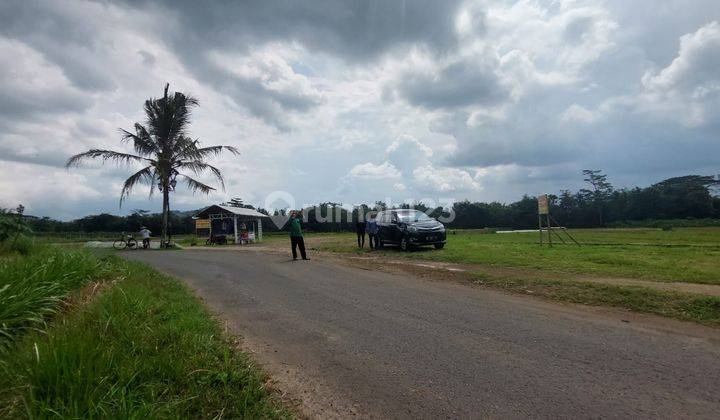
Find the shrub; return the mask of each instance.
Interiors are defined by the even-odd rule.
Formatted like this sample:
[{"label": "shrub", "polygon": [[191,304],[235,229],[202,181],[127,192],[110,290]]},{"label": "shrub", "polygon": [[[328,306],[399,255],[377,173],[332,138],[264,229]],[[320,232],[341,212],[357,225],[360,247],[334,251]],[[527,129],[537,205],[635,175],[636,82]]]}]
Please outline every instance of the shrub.
[{"label": "shrub", "polygon": [[11,239],[0,243],[0,254],[4,254],[17,253],[23,255],[28,255],[34,247],[34,239],[24,236],[20,236],[15,239]]},{"label": "shrub", "polygon": [[24,206],[19,205],[14,214],[4,209],[0,209],[0,242],[5,242],[9,240],[16,240],[22,235],[30,234],[32,231],[27,224],[24,218],[23,219]]}]

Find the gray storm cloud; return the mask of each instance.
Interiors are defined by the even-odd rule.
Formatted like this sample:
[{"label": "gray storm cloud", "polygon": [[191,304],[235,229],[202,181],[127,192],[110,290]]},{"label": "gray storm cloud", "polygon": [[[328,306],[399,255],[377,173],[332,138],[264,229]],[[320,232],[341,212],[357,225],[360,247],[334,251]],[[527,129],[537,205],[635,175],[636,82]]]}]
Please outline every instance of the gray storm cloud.
[{"label": "gray storm cloud", "polygon": [[646,185],[666,177],[691,173],[717,173],[720,126],[720,4],[714,0],[564,1],[442,1],[420,0],[210,2],[180,1],[6,1],[0,5],[0,207],[25,203],[31,213],[70,218],[101,211],[126,212],[134,208],[158,209],[157,203],[140,193],[119,211],[116,198],[124,175],[134,168],[91,168],[70,174],[59,167],[68,155],[93,147],[122,148],[116,131],[142,119],[142,101],[157,94],[165,83],[200,98],[201,105],[194,116],[190,134],[208,142],[236,145],[243,153],[240,159],[218,160],[232,190],[202,198],[180,190],[176,194],[177,208],[195,208],[236,194],[261,203],[264,195],[273,190],[293,191],[297,202],[373,201],[392,194],[400,199],[432,195],[457,195],[456,199],[513,200],[525,193],[551,192],[580,185],[579,171],[585,167],[604,168],[616,185]]}]

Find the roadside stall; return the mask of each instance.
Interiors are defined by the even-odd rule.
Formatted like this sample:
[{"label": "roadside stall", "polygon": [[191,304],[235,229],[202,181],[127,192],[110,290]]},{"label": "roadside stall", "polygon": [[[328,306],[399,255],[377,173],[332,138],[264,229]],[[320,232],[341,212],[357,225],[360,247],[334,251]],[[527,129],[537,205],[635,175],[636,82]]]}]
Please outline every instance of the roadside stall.
[{"label": "roadside stall", "polygon": [[257,241],[262,241],[262,219],[270,217],[253,209],[220,205],[211,205],[194,215],[197,236],[209,238],[211,243],[222,243],[228,240],[233,240],[235,244],[251,243]]}]

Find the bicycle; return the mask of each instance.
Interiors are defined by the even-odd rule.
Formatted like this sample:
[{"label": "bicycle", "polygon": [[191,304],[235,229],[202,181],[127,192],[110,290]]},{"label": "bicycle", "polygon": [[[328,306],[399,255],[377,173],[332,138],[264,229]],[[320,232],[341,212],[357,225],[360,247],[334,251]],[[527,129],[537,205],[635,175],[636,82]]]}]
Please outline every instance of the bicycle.
[{"label": "bicycle", "polygon": [[136,239],[131,235],[123,235],[120,239],[116,240],[113,244],[113,248],[118,250],[122,250],[128,248],[133,250],[138,248],[138,244]]}]

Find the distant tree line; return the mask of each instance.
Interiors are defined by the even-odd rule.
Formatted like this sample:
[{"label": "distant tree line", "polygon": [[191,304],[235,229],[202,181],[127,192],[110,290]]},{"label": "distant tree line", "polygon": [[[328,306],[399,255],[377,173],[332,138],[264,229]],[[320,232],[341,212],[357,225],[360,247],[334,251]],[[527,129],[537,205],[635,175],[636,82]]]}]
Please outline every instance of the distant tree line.
[{"label": "distant tree line", "polygon": [[[33,217],[28,217],[28,223],[36,233],[55,232],[59,233],[68,232],[138,232],[141,227],[145,226],[158,236],[162,230],[162,213],[153,213],[143,210],[135,210],[132,214],[125,216],[119,216],[105,213],[88,216],[68,222],[59,221],[46,217],[41,218]],[[172,234],[183,234],[194,233],[194,221],[191,216],[196,212],[171,212],[169,218],[169,226]]]},{"label": "distant tree line", "polygon": [[[720,198],[714,193],[720,182],[712,176],[691,175],[671,178],[644,188],[615,189],[600,170],[585,170],[583,174],[588,187],[575,192],[565,190],[549,195],[550,212],[560,224],[569,227],[601,227],[622,224],[641,225],[640,221],[678,219],[689,220],[710,219],[720,219]],[[465,200],[453,204],[454,219],[446,225],[452,228],[500,228],[527,229],[537,227],[537,198],[525,195],[517,202],[507,204],[498,202],[484,203]],[[29,226],[36,232],[134,232],[144,225],[154,232],[159,232],[162,225],[162,215],[141,210],[137,210],[127,216],[118,216],[107,214],[92,215],[68,222],[63,222],[47,218],[27,218]],[[360,214],[365,214],[369,211],[385,209],[388,205],[379,201],[370,205],[364,204],[350,211],[338,203],[323,203],[304,210],[307,218],[304,228],[309,231],[328,232],[354,230],[354,222]],[[193,211],[183,212],[171,212],[169,220],[172,235],[194,233]],[[449,210],[441,207],[430,209],[420,203],[411,206],[434,217],[450,216]],[[253,208],[237,198],[226,205]],[[272,223],[264,223],[264,231],[269,232],[277,230]],[[274,214],[284,214],[286,210],[279,210]],[[269,214],[264,209],[256,209],[262,213]],[[397,207],[409,208],[409,203]]]},{"label": "distant tree line", "polygon": [[[720,197],[713,194],[714,190],[720,183],[715,177],[694,175],[671,178],[645,188],[615,189],[600,171],[587,170],[583,172],[589,188],[573,192],[564,189],[557,195],[552,194],[548,196],[551,214],[561,224],[568,227],[603,227],[621,222],[678,219],[703,219],[720,218]],[[481,203],[466,201],[455,203],[454,208],[457,217],[449,226],[460,228],[503,227],[518,229],[537,227],[537,198],[525,195],[521,200],[510,204],[495,203]]]}]

